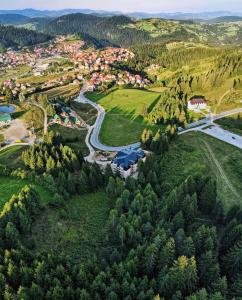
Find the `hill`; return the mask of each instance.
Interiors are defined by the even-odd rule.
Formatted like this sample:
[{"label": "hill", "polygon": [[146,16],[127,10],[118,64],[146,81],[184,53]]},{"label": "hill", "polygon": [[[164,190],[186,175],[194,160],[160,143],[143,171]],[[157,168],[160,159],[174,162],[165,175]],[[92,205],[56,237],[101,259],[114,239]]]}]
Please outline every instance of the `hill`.
[{"label": "hill", "polygon": [[[235,12],[226,11],[196,12],[198,13],[184,12],[178,12],[170,13],[164,12],[150,13],[138,11],[126,13],[127,16],[138,19],[155,18],[159,18],[179,20],[208,20],[220,17],[227,16],[234,16]],[[72,9],[50,10],[38,10],[29,8],[31,9],[4,10],[0,10],[0,14],[18,14],[26,16],[31,18],[40,17],[57,17],[69,14],[78,13],[89,14],[99,16],[113,16],[125,14],[119,11],[94,10],[90,9]],[[236,12],[236,16],[242,16],[242,12]]]},{"label": "hill", "polygon": [[31,19],[28,17],[22,15],[16,14],[0,14],[0,24],[5,25],[16,25],[29,22]]},{"label": "hill", "polygon": [[215,18],[207,21],[210,23],[216,23],[231,22],[241,22],[242,20],[242,16],[223,16]]},{"label": "hill", "polygon": [[220,45],[234,44],[239,45],[242,43],[242,22],[232,23],[228,22],[212,23],[204,23],[189,21],[181,21],[161,19],[147,19],[136,21],[128,17],[124,16],[103,17],[78,13],[63,16],[56,18],[45,25],[42,31],[53,34],[87,34],[88,36],[98,40],[104,45],[110,44],[125,47],[136,44],[157,43],[172,41],[182,41],[199,42]]},{"label": "hill", "polygon": [[0,25],[0,46],[6,48],[11,47],[15,47],[30,46],[36,44],[45,42],[51,39],[51,36],[47,34],[25,29],[23,28],[18,28],[11,26],[6,26]]},{"label": "hill", "polygon": [[107,45],[126,46],[133,44],[139,43],[143,44],[150,39],[149,34],[142,31],[127,27],[134,22],[131,19],[125,16],[99,17],[92,15],[82,14],[78,13],[74,14],[67,15],[57,18],[50,22],[45,26],[44,31],[53,34],[84,34],[92,38],[99,40],[103,46]]}]

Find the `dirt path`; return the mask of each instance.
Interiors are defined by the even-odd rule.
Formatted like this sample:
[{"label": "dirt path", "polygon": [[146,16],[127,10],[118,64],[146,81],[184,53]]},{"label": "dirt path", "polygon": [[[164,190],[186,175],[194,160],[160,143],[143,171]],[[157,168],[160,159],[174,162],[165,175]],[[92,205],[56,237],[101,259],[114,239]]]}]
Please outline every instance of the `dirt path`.
[{"label": "dirt path", "polygon": [[225,96],[226,96],[233,90],[231,89],[227,91],[220,97],[216,106],[215,112],[214,113],[216,114],[218,109],[221,104],[221,103]]},{"label": "dirt path", "polygon": [[223,168],[220,163],[217,159],[209,144],[206,141],[202,140],[202,141],[206,148],[208,152],[208,153],[215,164],[220,174],[222,179],[226,185],[227,185],[230,190],[236,197],[240,199],[241,198],[240,196],[234,187],[231,183],[226,175],[226,174]]}]

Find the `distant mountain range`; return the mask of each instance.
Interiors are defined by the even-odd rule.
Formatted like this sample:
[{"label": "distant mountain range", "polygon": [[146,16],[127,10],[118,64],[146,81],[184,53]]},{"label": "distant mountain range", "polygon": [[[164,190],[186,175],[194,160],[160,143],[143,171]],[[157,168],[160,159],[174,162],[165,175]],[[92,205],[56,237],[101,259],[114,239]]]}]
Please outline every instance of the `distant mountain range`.
[{"label": "distant mountain range", "polygon": [[105,11],[101,10],[79,9],[73,9],[51,10],[44,10],[26,9],[21,10],[0,10],[0,14],[6,15],[10,15],[15,14],[24,16],[32,18],[41,17],[57,17],[69,14],[76,13],[90,14],[98,16],[107,16],[126,15],[136,19],[151,18],[175,19],[178,20],[209,20],[218,18],[223,17],[229,17],[231,16],[242,17],[242,12],[219,11],[209,12],[188,13],[184,12],[180,12],[168,13],[164,12],[158,13],[134,12],[130,13],[125,13],[118,11]]}]

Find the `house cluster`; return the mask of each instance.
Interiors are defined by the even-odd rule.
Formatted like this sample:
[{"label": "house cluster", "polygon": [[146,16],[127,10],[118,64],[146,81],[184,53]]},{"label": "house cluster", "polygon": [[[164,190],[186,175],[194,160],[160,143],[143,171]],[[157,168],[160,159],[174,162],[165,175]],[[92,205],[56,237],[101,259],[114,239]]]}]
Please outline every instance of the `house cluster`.
[{"label": "house cluster", "polygon": [[60,36],[62,37],[58,37],[49,44],[48,47],[40,47],[42,46],[35,47],[34,52],[36,56],[36,58],[41,59],[39,58],[44,58],[56,56],[62,56],[66,55],[69,57],[75,56],[79,53],[80,49],[84,46],[85,42],[81,40],[73,41],[68,41],[66,37]]},{"label": "house cluster", "polygon": [[132,74],[126,71],[123,71],[116,75],[108,72],[95,72],[91,74],[91,79],[87,81],[87,87],[88,91],[93,91],[97,89],[99,87],[105,84],[116,84],[121,86],[123,85],[127,85],[131,84],[135,87],[145,87],[148,83],[149,85],[149,80],[145,78],[142,78],[140,75],[136,74]]},{"label": "house cluster", "polygon": [[85,125],[84,121],[83,121],[68,108],[62,108],[62,112],[60,114],[56,114],[52,120],[50,121],[49,125],[54,124],[58,124],[67,127],[74,128],[82,126],[86,126]]},{"label": "house cluster", "polygon": [[2,84],[2,92],[4,93],[7,88],[10,88],[12,92],[14,97],[15,97],[20,93],[21,93],[25,94],[26,92],[31,93],[35,90],[31,87],[31,84],[27,83],[21,83],[21,84],[16,82],[16,81],[12,79],[7,79],[9,80],[5,80]]},{"label": "house cluster", "polygon": [[21,93],[25,94],[25,95],[34,93],[35,92],[42,90],[43,91],[58,87],[64,86],[68,84],[79,85],[83,79],[83,75],[78,75],[74,74],[70,75],[69,74],[41,83],[36,84],[24,83],[19,83],[15,80],[12,79],[6,80],[3,83],[1,92],[4,94],[6,88],[10,88],[15,98]]},{"label": "house cluster", "polygon": [[139,150],[127,149],[117,153],[117,154],[114,158],[111,163],[111,168],[114,173],[119,172],[122,177],[126,178],[133,175],[137,172],[138,166],[138,162],[141,160],[145,161],[146,158],[143,150]]},{"label": "house cluster", "polygon": [[73,41],[68,41],[66,37],[58,37],[50,43],[47,47],[43,46],[36,46],[33,51],[26,47],[22,48],[21,51],[15,51],[10,48],[5,52],[0,54],[0,68],[7,68],[9,69],[14,68],[20,65],[25,65],[34,66],[37,60],[43,58],[66,55],[66,56],[71,57],[76,56],[80,51],[81,47],[85,44],[83,40]]},{"label": "house cluster", "polygon": [[201,96],[195,96],[191,98],[188,102],[188,108],[189,110],[198,111],[205,109],[207,109],[207,103],[205,99],[205,97]]},{"label": "house cluster", "polygon": [[36,60],[36,58],[34,54],[27,49],[22,50],[21,52],[17,52],[10,49],[4,53],[0,53],[0,68],[6,68],[10,69],[15,68],[20,65],[24,65],[26,64],[32,66],[33,66]]},{"label": "house cluster", "polygon": [[83,51],[78,53],[74,59],[74,62],[79,64],[79,68],[81,69],[85,69],[91,72],[96,71],[105,70],[109,70],[110,66],[116,62],[119,62],[126,61],[130,58],[134,57],[134,54],[128,50],[123,48],[113,48],[109,47],[111,48],[106,48],[105,50],[99,51]]}]

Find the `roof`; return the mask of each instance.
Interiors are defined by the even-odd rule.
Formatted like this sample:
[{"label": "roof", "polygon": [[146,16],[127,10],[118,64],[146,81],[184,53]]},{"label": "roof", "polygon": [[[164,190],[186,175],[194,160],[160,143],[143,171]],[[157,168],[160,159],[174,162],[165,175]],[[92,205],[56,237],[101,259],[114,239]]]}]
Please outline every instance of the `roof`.
[{"label": "roof", "polygon": [[5,114],[0,114],[0,122],[6,122],[11,121],[11,117],[10,114],[4,113]]},{"label": "roof", "polygon": [[205,104],[206,102],[204,97],[193,97],[190,99],[190,103],[193,105],[201,104]]},{"label": "roof", "polygon": [[137,151],[128,149],[118,152],[117,154],[113,161],[114,164],[116,164],[126,170],[130,168],[130,166],[138,162],[139,159],[144,157],[145,155],[144,151],[143,150]]}]

